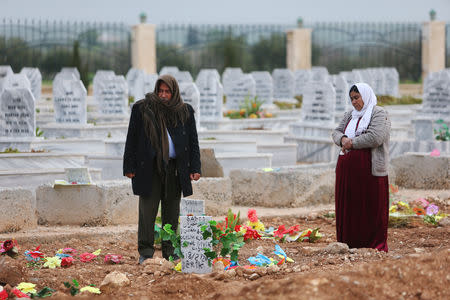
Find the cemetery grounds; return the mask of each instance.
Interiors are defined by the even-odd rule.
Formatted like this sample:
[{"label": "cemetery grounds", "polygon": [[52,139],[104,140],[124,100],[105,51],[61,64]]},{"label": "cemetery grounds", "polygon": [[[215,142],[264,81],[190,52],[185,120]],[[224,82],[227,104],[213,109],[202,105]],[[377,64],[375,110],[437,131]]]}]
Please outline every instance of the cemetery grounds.
[{"label": "cemetery grounds", "polygon": [[[303,230],[309,228],[319,228],[322,237],[315,242],[283,242],[273,239],[248,240],[239,252],[239,268],[229,271],[213,267],[213,272],[209,274],[183,274],[172,269],[175,265],[161,259],[161,251],[157,249],[154,259],[148,260],[142,265],[138,264],[136,225],[105,227],[50,227],[42,226],[32,231],[0,234],[0,240],[15,236],[18,242],[19,256],[14,259],[5,254],[0,257],[0,283],[8,283],[13,286],[21,282],[35,283],[37,291],[47,286],[55,290],[50,298],[71,299],[70,290],[62,282],[68,282],[74,287],[74,280],[82,287],[92,285],[99,288],[106,275],[117,271],[125,275],[130,281],[124,287],[102,286],[100,295],[85,292],[77,294],[75,298],[122,299],[272,299],[276,297],[280,299],[450,299],[450,226],[435,226],[425,223],[418,217],[411,218],[410,222],[389,227],[388,236],[389,253],[385,253],[372,249],[346,249],[335,244],[335,221],[331,205],[328,209],[293,209],[291,215],[273,217],[276,209],[268,216],[260,215],[259,220],[267,228],[283,225],[287,228],[297,225]],[[77,258],[70,267],[43,268],[26,261],[24,250],[35,250],[38,245],[45,256],[52,256],[58,249],[69,247],[77,250],[78,254],[94,252],[101,248],[101,253],[89,262],[82,262]],[[408,200],[424,197],[439,205],[440,209],[449,214],[450,194],[446,191],[400,190],[397,199]],[[242,266],[249,265],[247,259],[259,253],[280,260],[273,252],[278,244],[294,262],[287,262],[276,266],[247,269]],[[104,263],[105,254],[115,254],[123,256],[119,264]],[[241,209],[243,224],[247,221],[246,215],[247,209]],[[224,216],[214,218],[218,221],[224,220]]]}]

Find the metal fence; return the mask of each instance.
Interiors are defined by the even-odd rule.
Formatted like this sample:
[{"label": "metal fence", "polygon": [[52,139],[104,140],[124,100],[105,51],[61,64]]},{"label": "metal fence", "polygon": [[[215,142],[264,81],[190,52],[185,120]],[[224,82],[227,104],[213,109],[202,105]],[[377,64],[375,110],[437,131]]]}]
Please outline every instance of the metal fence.
[{"label": "metal fence", "polygon": [[[123,24],[113,23],[65,22],[33,20],[11,20],[3,19],[0,24],[0,64],[7,64],[12,66],[14,72],[19,72],[22,67],[38,67],[45,79],[50,79],[64,66],[70,66],[77,62],[74,58],[74,50],[78,51],[80,59],[80,68],[92,73],[99,69],[106,69],[113,70],[119,74],[125,74],[131,66],[130,49],[131,34],[129,26]],[[74,49],[77,41],[78,49]]]},{"label": "metal fence", "polygon": [[450,23],[447,23],[446,26],[446,68],[450,68]]}]

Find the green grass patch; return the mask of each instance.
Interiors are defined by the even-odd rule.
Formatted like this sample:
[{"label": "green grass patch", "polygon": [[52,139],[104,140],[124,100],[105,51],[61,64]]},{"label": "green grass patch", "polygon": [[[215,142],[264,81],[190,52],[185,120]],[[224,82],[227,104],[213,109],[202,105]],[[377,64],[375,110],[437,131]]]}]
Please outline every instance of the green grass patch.
[{"label": "green grass patch", "polygon": [[401,98],[385,95],[377,95],[377,105],[381,106],[392,105],[406,105],[415,104],[419,104],[423,103],[421,98],[417,98],[410,96],[405,96],[399,97]]}]

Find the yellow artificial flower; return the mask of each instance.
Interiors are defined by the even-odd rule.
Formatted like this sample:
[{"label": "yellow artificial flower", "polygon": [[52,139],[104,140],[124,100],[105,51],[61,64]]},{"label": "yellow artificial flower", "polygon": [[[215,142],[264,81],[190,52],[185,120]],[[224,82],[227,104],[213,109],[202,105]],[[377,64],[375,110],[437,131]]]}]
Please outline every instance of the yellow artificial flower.
[{"label": "yellow artificial flower", "polygon": [[101,252],[101,249],[98,249],[95,251],[91,253],[97,256],[99,256]]},{"label": "yellow artificial flower", "polygon": [[63,253],[63,249],[62,248],[58,250],[57,249],[56,253],[61,254]]},{"label": "yellow artificial flower", "polygon": [[396,205],[392,205],[389,209],[389,212],[392,213],[396,212],[397,210],[397,206]]},{"label": "yellow artificial flower", "polygon": [[82,288],[81,287],[80,292],[85,292],[85,291],[96,294],[101,294],[101,292],[99,288],[97,288],[90,286],[86,286]]},{"label": "yellow artificial flower", "polygon": [[245,234],[247,230],[245,226],[241,226],[239,232],[240,233],[243,235],[245,235]]},{"label": "yellow artificial flower", "polygon": [[182,266],[181,262],[179,262],[174,268],[175,271],[180,272],[181,272]]},{"label": "yellow artificial flower", "polygon": [[402,201],[399,201],[396,203],[400,206],[407,208],[409,208],[409,204]]},{"label": "yellow artificial flower", "polygon": [[20,291],[24,293],[31,294],[37,293],[36,289],[35,288],[36,285],[32,283],[25,282],[21,282],[16,288],[20,290]]},{"label": "yellow artificial flower", "polygon": [[247,226],[251,227],[253,229],[260,231],[264,231],[265,229],[264,225],[261,221],[255,222],[253,222],[247,221]]},{"label": "yellow artificial flower", "polygon": [[45,257],[46,262],[45,262],[43,266],[52,269],[56,268],[61,266],[61,259],[59,257],[55,256],[56,257]]}]

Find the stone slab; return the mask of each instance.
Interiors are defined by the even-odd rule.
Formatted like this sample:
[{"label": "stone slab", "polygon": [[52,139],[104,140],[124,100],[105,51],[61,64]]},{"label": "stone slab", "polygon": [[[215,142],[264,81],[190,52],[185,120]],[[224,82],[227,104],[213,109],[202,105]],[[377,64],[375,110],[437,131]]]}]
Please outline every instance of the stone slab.
[{"label": "stone slab", "polygon": [[0,188],[0,209],[1,213],[0,224],[0,232],[13,232],[21,230],[33,228],[37,226],[37,218],[35,212],[36,203],[33,191],[29,189],[17,188]]}]

